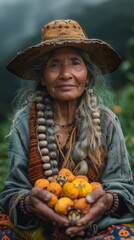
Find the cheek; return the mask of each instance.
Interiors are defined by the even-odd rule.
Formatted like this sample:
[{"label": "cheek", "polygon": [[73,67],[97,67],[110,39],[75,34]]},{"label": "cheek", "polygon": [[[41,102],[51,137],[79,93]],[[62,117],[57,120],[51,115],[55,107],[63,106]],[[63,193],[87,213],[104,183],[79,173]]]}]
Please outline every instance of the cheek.
[{"label": "cheek", "polygon": [[51,95],[52,91],[53,93],[53,88],[51,82],[50,81],[45,79],[46,78],[42,78],[41,81],[42,86],[46,87],[47,90],[50,95]]},{"label": "cheek", "polygon": [[44,70],[43,78],[41,79],[41,83],[42,85],[47,87],[48,86],[51,84],[51,76],[50,78],[49,74],[47,74]]},{"label": "cheek", "polygon": [[53,97],[54,95],[54,81],[50,78],[46,76],[46,77],[47,78],[42,80],[42,84],[45,88],[46,87],[47,90],[49,94]]},{"label": "cheek", "polygon": [[79,86],[82,88],[85,88],[85,86],[89,81],[87,74],[88,73],[84,73],[81,77],[78,77]]},{"label": "cheek", "polygon": [[82,95],[85,89],[85,83],[81,84],[77,90],[77,93],[80,97]]},{"label": "cheek", "polygon": [[43,74],[44,78],[43,76],[45,83],[45,85],[54,85],[57,78],[57,74],[49,72],[50,71],[44,71],[44,76]]},{"label": "cheek", "polygon": [[45,86],[49,94],[52,95],[50,94],[54,91],[54,87],[52,83],[48,81],[46,81],[45,84]]}]

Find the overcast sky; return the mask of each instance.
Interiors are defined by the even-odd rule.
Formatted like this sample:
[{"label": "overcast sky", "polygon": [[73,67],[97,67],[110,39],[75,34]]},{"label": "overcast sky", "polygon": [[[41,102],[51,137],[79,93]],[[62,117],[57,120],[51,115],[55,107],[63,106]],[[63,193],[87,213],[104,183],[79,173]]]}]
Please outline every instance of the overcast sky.
[{"label": "overcast sky", "polygon": [[[3,52],[3,57],[7,58],[6,57],[15,52],[22,47],[23,43],[28,39],[34,39],[36,30],[43,25],[45,20],[49,21],[53,19],[68,18],[74,14],[78,16],[81,14],[82,8],[86,5],[94,4],[99,4],[103,2],[110,1],[108,0],[0,0],[0,33],[1,39],[0,52]],[[77,8],[73,7],[77,4]],[[44,9],[44,13],[42,10],[40,9]],[[2,60],[0,58],[0,63]]]},{"label": "overcast sky", "polygon": [[[0,4],[6,4],[9,3],[7,4],[11,3],[9,4],[14,3],[24,1],[24,0],[0,0]],[[84,1],[89,3],[89,2],[93,4],[98,4],[109,0],[84,0]],[[69,0],[63,0],[65,1],[62,0],[62,2],[66,2],[67,1],[68,3]],[[33,0],[29,0],[27,1],[31,1]],[[50,1],[52,0],[48,0]],[[25,0],[26,1],[28,0]],[[71,1],[73,0],[70,0]]]}]

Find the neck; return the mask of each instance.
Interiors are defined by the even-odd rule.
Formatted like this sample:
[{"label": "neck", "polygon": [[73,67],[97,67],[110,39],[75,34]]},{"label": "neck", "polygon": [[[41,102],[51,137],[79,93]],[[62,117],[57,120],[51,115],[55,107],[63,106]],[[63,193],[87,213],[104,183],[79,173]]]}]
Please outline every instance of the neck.
[{"label": "neck", "polygon": [[70,124],[74,122],[74,117],[77,106],[77,102],[71,101],[73,102],[56,102],[55,105],[55,122],[59,125],[63,125],[65,126]]}]

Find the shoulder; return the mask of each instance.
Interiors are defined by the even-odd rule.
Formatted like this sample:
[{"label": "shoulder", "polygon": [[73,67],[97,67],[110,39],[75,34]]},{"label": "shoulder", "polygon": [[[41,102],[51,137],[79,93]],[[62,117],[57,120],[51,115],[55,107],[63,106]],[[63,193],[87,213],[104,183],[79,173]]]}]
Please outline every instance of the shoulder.
[{"label": "shoulder", "polygon": [[101,109],[100,122],[102,131],[104,135],[104,136],[108,136],[110,138],[114,137],[112,136],[114,135],[118,136],[119,139],[124,139],[124,137],[120,123],[119,119],[118,118],[110,109],[106,107],[102,107]]},{"label": "shoulder", "polygon": [[[9,134],[10,139],[9,144],[9,152],[10,154],[15,152],[15,153],[23,156],[24,153],[24,151],[27,156],[28,154],[28,148],[30,139],[29,130],[29,123],[30,111],[30,107],[27,106],[25,107],[16,113],[13,123],[11,127],[10,136]],[[12,156],[11,154],[10,157]]]},{"label": "shoulder", "polygon": [[107,107],[103,106],[101,108],[101,117],[104,118],[108,118],[110,121],[110,119],[113,120],[117,120],[117,117],[114,112]]},{"label": "shoulder", "polygon": [[25,107],[19,111],[17,112],[15,120],[15,125],[17,125],[24,119],[28,119],[30,115],[30,108],[31,107],[27,106]]},{"label": "shoulder", "polygon": [[16,113],[15,117],[13,121],[12,130],[17,129],[15,130],[21,131],[25,130],[26,132],[29,128],[29,124],[30,110],[30,106],[27,106],[25,107]]},{"label": "shoulder", "polygon": [[118,118],[115,114],[115,113],[110,110],[110,109],[104,106],[105,107],[101,107],[100,112],[101,110],[100,119],[103,124],[111,125],[115,126],[120,125],[119,119]]}]

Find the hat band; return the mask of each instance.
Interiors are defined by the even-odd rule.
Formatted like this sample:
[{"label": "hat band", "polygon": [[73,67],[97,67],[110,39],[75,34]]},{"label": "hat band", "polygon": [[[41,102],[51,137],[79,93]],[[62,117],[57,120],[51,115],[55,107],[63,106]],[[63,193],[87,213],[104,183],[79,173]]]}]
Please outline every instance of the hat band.
[{"label": "hat band", "polygon": [[57,38],[60,39],[58,38],[63,39],[83,39],[83,40],[87,39],[84,33],[82,33],[84,32],[79,30],[81,29],[69,28],[71,29],[67,28],[63,27],[65,28],[60,28],[50,29],[47,31],[46,32],[44,28],[42,34],[42,41],[50,40],[53,39]]}]

